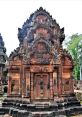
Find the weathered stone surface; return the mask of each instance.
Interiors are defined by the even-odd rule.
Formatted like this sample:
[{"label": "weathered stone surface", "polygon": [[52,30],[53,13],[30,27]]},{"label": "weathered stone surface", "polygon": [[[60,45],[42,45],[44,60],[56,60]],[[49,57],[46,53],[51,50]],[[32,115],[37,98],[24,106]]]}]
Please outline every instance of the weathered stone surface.
[{"label": "weathered stone surface", "polygon": [[[4,85],[8,85],[7,84],[7,81],[6,76],[2,75],[4,74],[5,66],[7,60],[6,49],[4,46],[4,42],[2,37],[0,33],[0,94],[1,96],[4,92]],[[5,87],[6,87],[7,86],[5,86]]]},{"label": "weathered stone surface", "polygon": [[55,98],[60,96],[62,97],[66,95],[66,96],[70,96],[73,92],[72,72],[73,68],[73,61],[71,56],[67,51],[62,48],[62,43],[64,39],[64,28],[61,29],[59,25],[49,14],[49,13],[42,8],[41,8],[38,10],[33,14],[31,16],[24,24],[22,27],[22,29],[19,29],[18,37],[20,42],[20,43],[19,47],[10,54],[9,60],[9,64],[8,69],[9,69],[8,94],[10,96],[15,97],[15,96],[24,98],[26,97],[31,101],[48,101],[55,100]]},{"label": "weathered stone surface", "polygon": [[39,10],[35,11],[35,13],[30,16],[29,20],[26,21],[23,25],[21,29],[19,28],[18,36],[20,43],[19,47],[10,54],[9,61],[8,72],[9,76],[8,81],[8,98],[4,100],[2,105],[5,110],[5,114],[7,112],[6,110],[8,106],[8,112],[12,117],[53,117],[61,115],[65,115],[69,116],[77,113],[81,113],[82,108],[79,103],[74,94],[73,86],[73,82],[72,78],[73,78],[72,74],[73,68],[73,61],[71,56],[67,51],[62,48],[62,43],[65,37],[64,32],[64,28],[61,29],[59,25],[50,15],[50,14],[41,7]]}]

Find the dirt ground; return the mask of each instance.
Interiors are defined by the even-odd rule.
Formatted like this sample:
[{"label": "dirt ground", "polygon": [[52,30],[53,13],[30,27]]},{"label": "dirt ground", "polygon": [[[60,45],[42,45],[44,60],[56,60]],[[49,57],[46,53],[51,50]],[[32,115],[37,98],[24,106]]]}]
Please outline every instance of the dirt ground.
[{"label": "dirt ground", "polygon": [[0,117],[13,117],[8,115],[8,114],[4,115],[0,115]]}]

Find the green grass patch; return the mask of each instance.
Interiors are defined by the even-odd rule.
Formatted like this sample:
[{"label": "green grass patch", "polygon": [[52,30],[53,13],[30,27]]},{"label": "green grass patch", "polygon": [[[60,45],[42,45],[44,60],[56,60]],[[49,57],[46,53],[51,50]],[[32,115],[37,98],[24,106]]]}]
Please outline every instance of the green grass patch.
[{"label": "green grass patch", "polygon": [[3,101],[5,97],[4,96],[0,96],[0,101]]},{"label": "green grass patch", "polygon": [[79,102],[82,104],[82,101]]}]

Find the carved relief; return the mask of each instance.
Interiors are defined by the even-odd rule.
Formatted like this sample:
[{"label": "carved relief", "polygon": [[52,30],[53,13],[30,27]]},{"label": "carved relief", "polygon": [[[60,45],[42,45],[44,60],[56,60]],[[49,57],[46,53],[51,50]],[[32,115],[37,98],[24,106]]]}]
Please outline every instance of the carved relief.
[{"label": "carved relief", "polygon": [[32,49],[33,52],[32,52],[30,56],[31,60],[31,63],[38,63],[49,64],[50,62],[51,56],[50,52],[50,48],[46,43],[42,41],[39,41],[35,43]]},{"label": "carved relief", "polygon": [[30,97],[30,72],[27,71],[25,75],[26,79],[26,97]]},{"label": "carved relief", "polygon": [[42,42],[38,42],[35,46],[34,48],[37,54],[37,51],[39,53],[43,53],[41,54],[46,53],[49,51],[47,50],[48,48],[46,44]]},{"label": "carved relief", "polygon": [[19,80],[12,80],[11,83],[11,94],[19,95]]},{"label": "carved relief", "polygon": [[47,17],[43,15],[38,15],[35,20],[35,22],[42,24],[45,24],[47,21]]},{"label": "carved relief", "polygon": [[16,73],[12,73],[10,74],[11,80],[11,94],[18,95],[20,94],[20,74]]},{"label": "carved relief", "polygon": [[54,96],[57,95],[58,95],[58,90],[57,92],[58,84],[58,76],[57,71],[56,69],[53,73],[53,88]]},{"label": "carved relief", "polygon": [[37,99],[37,98],[40,99],[44,99],[49,98],[49,91],[50,87],[49,74],[45,73],[47,74],[43,73],[36,73],[34,77],[34,98]]},{"label": "carved relief", "polygon": [[72,80],[68,79],[63,79],[62,82],[62,89],[63,91],[62,92],[63,94],[68,93],[68,95],[71,91],[71,82],[70,81]]},{"label": "carved relief", "polygon": [[52,72],[53,71],[53,67],[49,65],[50,66],[44,66],[34,65],[32,66],[31,67],[31,72]]},{"label": "carved relief", "polygon": [[34,35],[34,39],[38,39],[39,38],[44,37],[44,39],[49,39],[50,35],[47,29],[43,28],[37,28],[35,31]]}]

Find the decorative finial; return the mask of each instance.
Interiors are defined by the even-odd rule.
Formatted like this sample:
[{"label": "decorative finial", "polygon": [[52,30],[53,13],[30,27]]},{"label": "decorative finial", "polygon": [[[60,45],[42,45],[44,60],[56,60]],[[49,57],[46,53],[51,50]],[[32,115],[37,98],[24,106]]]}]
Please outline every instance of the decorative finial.
[{"label": "decorative finial", "polygon": [[40,7],[39,10],[43,10],[43,7]]},{"label": "decorative finial", "polygon": [[1,35],[1,32],[0,35],[0,47],[4,47],[4,44],[3,39]]},{"label": "decorative finial", "polygon": [[0,34],[0,40],[2,40],[3,39],[1,35],[1,32]]}]

